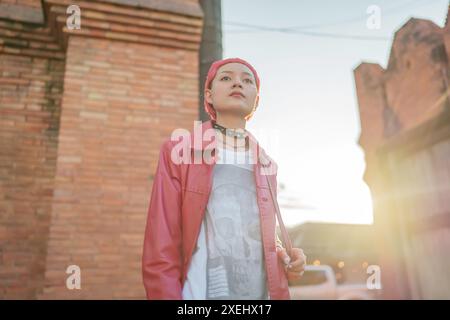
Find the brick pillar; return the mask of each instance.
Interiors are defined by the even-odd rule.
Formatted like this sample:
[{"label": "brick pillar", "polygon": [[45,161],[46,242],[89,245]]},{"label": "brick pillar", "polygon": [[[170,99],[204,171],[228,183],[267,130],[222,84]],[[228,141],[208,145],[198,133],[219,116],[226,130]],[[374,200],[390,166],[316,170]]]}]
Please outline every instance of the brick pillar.
[{"label": "brick pillar", "polygon": [[[67,54],[53,202],[46,266],[46,284],[41,298],[145,298],[141,275],[141,261],[143,237],[152,179],[156,166],[160,143],[176,127],[190,128],[198,114],[198,51],[202,26],[201,13],[197,3],[192,1],[173,2],[167,12],[124,5],[81,2],[81,30],[67,31]],[[67,290],[65,283],[67,266],[74,264],[81,268],[81,290]],[[64,9],[72,1],[50,1],[47,8],[58,26],[65,21]],[[182,12],[191,13],[186,16]]]},{"label": "brick pillar", "polygon": [[386,156],[386,146],[394,141],[400,141],[407,132],[440,115],[447,102],[446,92],[448,85],[448,56],[449,34],[448,23],[444,28],[440,28],[431,21],[412,18],[396,32],[387,67],[383,70],[379,65],[363,63],[355,69],[355,79],[361,122],[361,133],[359,141],[365,153],[366,167],[364,178],[370,188],[374,205],[374,225],[377,236],[383,286],[384,298],[417,298],[414,294],[408,272],[411,268],[408,264],[408,252],[405,245],[403,235],[408,228],[404,223],[408,210],[401,211],[403,199],[408,190],[397,189],[391,170],[402,165],[400,161]]},{"label": "brick pillar", "polygon": [[[143,236],[152,181],[161,142],[177,127],[190,128],[198,116],[198,55],[203,19],[198,1],[191,0],[157,1],[80,1],[52,0],[43,1],[44,7],[31,8],[29,12],[40,12],[45,18],[40,26],[35,16],[33,25],[22,21],[12,24],[9,18],[0,19],[0,24],[9,32],[16,29],[23,30],[19,35],[0,33],[1,75],[1,124],[0,193],[2,219],[0,236],[7,244],[2,250],[0,282],[2,296],[47,299],[99,298],[145,298],[141,275],[141,260]],[[67,290],[66,284],[68,265],[78,265],[81,270],[81,290]],[[66,8],[74,3],[81,8],[81,29],[68,30]]]},{"label": "brick pillar", "polygon": [[17,1],[13,3],[0,1],[0,299],[32,299],[42,289],[44,282],[46,248],[51,211],[53,181],[56,161],[61,96],[62,92],[65,56],[55,41],[48,27],[39,25],[44,21],[40,1]]}]

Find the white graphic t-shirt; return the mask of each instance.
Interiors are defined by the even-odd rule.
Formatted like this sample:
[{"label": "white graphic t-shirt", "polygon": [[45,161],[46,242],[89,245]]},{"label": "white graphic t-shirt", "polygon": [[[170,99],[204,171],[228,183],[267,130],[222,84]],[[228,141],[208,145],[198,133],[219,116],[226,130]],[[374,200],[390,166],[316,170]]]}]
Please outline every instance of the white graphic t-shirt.
[{"label": "white graphic t-shirt", "polygon": [[268,299],[267,280],[261,234],[259,209],[257,203],[254,177],[250,151],[244,152],[235,151],[218,147],[219,157],[214,167],[213,174],[213,185],[198,239],[197,248],[193,254],[186,281],[183,288],[183,299],[229,299],[233,300],[242,299]]}]

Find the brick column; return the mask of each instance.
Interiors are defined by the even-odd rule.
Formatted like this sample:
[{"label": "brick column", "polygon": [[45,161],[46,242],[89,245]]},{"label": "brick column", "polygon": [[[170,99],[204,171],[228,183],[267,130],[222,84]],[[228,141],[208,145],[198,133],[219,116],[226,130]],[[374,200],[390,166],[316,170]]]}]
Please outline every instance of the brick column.
[{"label": "brick column", "polygon": [[0,1],[0,299],[33,299],[42,288],[44,280],[46,249],[50,219],[56,159],[60,109],[65,61],[65,55],[53,37],[49,28],[43,25],[43,13],[40,1]]},{"label": "brick column", "polygon": [[[412,18],[395,33],[387,67],[383,69],[378,64],[362,63],[354,71],[361,122],[361,132],[359,143],[365,151],[366,167],[364,179],[370,188],[374,205],[374,226],[376,231],[380,260],[384,297],[389,299],[408,298],[417,298],[413,283],[414,273],[411,261],[411,251],[406,239],[413,233],[405,222],[414,218],[408,207],[412,206],[410,199],[414,199],[417,205],[419,196],[409,194],[412,187],[417,188],[414,184],[414,177],[418,175],[415,169],[410,171],[411,181],[400,187],[392,171],[396,168],[403,173],[405,159],[411,159],[420,166],[423,162],[417,162],[410,154],[395,158],[392,151],[387,152],[387,146],[397,141],[397,147],[407,143],[405,137],[418,127],[433,119],[438,119],[447,105],[448,76],[449,26],[441,28],[430,21]],[[419,150],[419,144],[409,143]],[[432,136],[430,131],[425,134]]]},{"label": "brick column", "polygon": [[[45,17],[41,25],[37,17],[32,24],[0,17],[1,91],[1,137],[0,180],[2,223],[0,229],[0,240],[8,243],[2,250],[0,279],[1,295],[8,297],[48,299],[99,298],[145,298],[141,275],[142,243],[150,192],[160,144],[175,128],[182,127],[189,129],[198,117],[198,53],[203,22],[201,10],[197,0],[159,1],[82,1],[50,0],[29,10]],[[81,290],[67,290],[66,285],[66,267],[77,264],[81,270]],[[77,4],[81,10],[81,29],[67,30],[67,6]]]},{"label": "brick column", "polygon": [[[145,298],[141,275],[141,255],[146,216],[153,174],[155,170],[160,143],[175,127],[189,128],[198,115],[198,52],[202,23],[201,14],[197,3],[192,1],[173,2],[166,12],[126,5],[80,2],[81,14],[81,30],[68,31],[64,26],[66,5],[71,5],[71,1],[47,1],[49,15],[67,39],[67,55],[61,116],[51,221],[46,262],[45,285],[41,298]],[[81,267],[81,290],[67,290],[65,269],[72,264]],[[180,15],[185,11],[191,15]]]}]

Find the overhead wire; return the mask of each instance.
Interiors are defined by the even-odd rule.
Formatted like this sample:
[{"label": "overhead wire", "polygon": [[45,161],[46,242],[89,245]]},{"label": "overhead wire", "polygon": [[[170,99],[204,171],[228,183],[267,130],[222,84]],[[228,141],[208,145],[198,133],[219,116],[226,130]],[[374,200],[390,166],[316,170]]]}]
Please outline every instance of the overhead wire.
[{"label": "overhead wire", "polygon": [[[367,16],[359,16],[333,22],[309,25],[304,25],[289,27],[271,27],[238,22],[225,21],[224,25],[243,27],[247,29],[235,30],[229,30],[228,33],[243,33],[266,32],[276,32],[290,34],[296,34],[309,36],[341,39],[362,40],[384,41],[391,40],[391,37],[371,36],[348,34],[332,33],[313,31],[308,31],[308,29],[314,29],[339,25],[360,21],[367,18]],[[430,3],[430,0],[412,0],[397,6],[383,11],[383,16],[390,15],[408,6],[410,8],[415,3],[421,5]]]}]

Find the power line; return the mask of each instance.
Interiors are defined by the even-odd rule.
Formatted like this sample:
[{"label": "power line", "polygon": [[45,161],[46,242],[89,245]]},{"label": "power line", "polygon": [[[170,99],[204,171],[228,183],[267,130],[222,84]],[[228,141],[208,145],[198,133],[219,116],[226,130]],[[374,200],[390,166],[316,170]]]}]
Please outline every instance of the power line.
[{"label": "power line", "polygon": [[333,33],[322,33],[316,32],[300,31],[296,33],[306,35],[317,37],[336,38],[344,39],[361,40],[387,41],[392,39],[388,37],[378,37],[374,36],[368,37],[370,36],[356,35],[339,34]]},{"label": "power line", "polygon": [[[238,30],[231,30],[227,33],[243,33],[266,32],[275,32],[305,35],[310,36],[357,40],[389,41],[391,37],[379,37],[333,33],[316,32],[310,31],[305,31],[305,29],[310,29],[333,26],[362,20],[368,18],[365,16],[359,16],[343,20],[327,23],[319,24],[288,27],[269,27],[236,22],[224,22],[225,25],[238,26],[253,29],[253,30],[244,29]],[[391,14],[407,6],[410,7],[414,3],[420,3],[422,6],[424,0],[412,0],[383,12],[383,16]],[[429,4],[429,1],[425,2]]]},{"label": "power line", "polygon": [[[294,30],[305,29],[310,29],[326,27],[333,26],[350,23],[354,22],[363,21],[367,19],[367,15],[357,16],[339,21],[328,23],[308,25],[298,26],[290,28]],[[411,8],[413,3],[420,3],[421,5],[425,3],[429,3],[429,0],[411,0],[406,3],[401,4],[395,7],[382,10],[382,16],[388,16],[393,14],[406,7]]]},{"label": "power line", "polygon": [[[310,29],[326,27],[333,26],[355,22],[367,19],[366,15],[362,16],[357,16],[339,21],[335,21],[330,23],[326,23],[307,25],[294,26],[290,27],[279,28],[267,27],[259,25],[255,25],[244,23],[227,21],[223,23],[226,25],[244,27],[257,30],[276,31],[284,32],[285,31],[297,31],[306,29]],[[410,4],[417,2],[425,2],[420,4],[429,3],[429,0],[412,0],[402,4],[396,7],[383,11],[382,14],[384,16],[389,15],[399,10],[397,9],[402,9],[407,6],[411,8]]]},{"label": "power line", "polygon": [[[383,37],[356,35],[343,34],[329,33],[318,32],[308,31],[296,31],[298,32],[291,31],[287,32],[289,31],[283,32],[278,29],[274,30],[269,30],[279,32],[291,34],[297,34],[311,36],[315,37],[334,38],[344,39],[359,40],[387,41],[392,39],[388,37]],[[236,31],[229,31],[229,33],[242,33],[238,31],[240,30]],[[250,31],[243,31],[244,33],[248,33]],[[255,30],[254,30],[254,32],[259,32]]]},{"label": "power line", "polygon": [[[367,36],[361,35],[354,35],[334,33],[329,33],[309,31],[301,31],[285,30],[278,28],[264,28],[264,31],[278,32],[290,34],[294,34],[311,36],[315,37],[336,38],[342,39],[361,40],[385,41],[390,40],[392,38],[386,37]],[[230,31],[227,33],[244,33],[259,32],[262,30],[242,30],[242,32],[239,30],[235,31]]]}]

